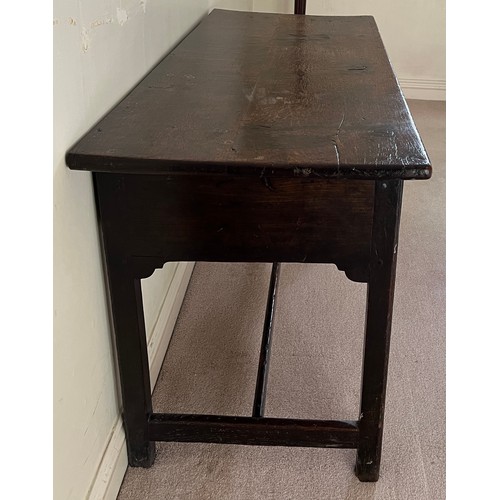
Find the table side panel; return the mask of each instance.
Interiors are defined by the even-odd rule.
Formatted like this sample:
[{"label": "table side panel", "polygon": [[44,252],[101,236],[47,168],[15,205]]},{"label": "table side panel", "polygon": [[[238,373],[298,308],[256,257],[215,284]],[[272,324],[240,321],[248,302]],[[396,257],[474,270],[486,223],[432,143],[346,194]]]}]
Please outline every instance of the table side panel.
[{"label": "table side panel", "polygon": [[334,263],[353,280],[366,282],[368,265],[373,211],[374,182],[307,178],[250,178],[203,175],[191,176],[168,176],[95,173],[107,252],[121,259],[151,259],[157,268],[167,261],[278,262],[301,262]]}]

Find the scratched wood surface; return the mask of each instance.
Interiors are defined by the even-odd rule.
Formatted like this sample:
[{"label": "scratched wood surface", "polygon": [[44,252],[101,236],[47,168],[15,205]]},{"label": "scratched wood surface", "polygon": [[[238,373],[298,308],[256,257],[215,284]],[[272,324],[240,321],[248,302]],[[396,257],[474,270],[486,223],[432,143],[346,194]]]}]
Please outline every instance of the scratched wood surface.
[{"label": "scratched wood surface", "polygon": [[430,178],[430,163],[389,62],[374,19],[369,16],[346,17],[300,16],[214,10],[126,97],[82,138],[66,155],[69,168],[106,172],[162,173],[167,172],[201,172],[261,175],[264,168],[267,176],[303,176],[377,179],[388,178]]}]

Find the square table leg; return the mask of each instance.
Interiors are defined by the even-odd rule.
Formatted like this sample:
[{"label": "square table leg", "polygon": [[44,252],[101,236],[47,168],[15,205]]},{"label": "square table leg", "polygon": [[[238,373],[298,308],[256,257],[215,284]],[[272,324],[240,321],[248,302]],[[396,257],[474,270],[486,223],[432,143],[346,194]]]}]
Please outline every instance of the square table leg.
[{"label": "square table leg", "polygon": [[374,209],[367,302],[361,404],[359,423],[360,439],[357,455],[355,473],[361,481],[378,481],[381,457],[386,386],[388,366],[397,251],[399,225],[402,197],[402,180],[391,180],[389,181],[376,181]]},{"label": "square table leg", "polygon": [[123,408],[123,422],[126,436],[129,465],[134,466],[149,467],[153,464],[155,456],[155,443],[150,441],[148,435],[148,419],[152,412],[152,402],[142,297],[141,284],[140,279],[134,278],[127,266],[113,265],[108,264],[108,278],[109,294],[112,307],[116,349],[120,375],[121,392]]}]

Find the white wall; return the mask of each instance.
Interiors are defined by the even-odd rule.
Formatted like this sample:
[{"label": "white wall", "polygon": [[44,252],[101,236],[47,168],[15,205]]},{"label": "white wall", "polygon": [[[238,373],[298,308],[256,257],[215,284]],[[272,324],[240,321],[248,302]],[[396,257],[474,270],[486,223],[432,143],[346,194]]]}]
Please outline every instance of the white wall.
[{"label": "white wall", "polygon": [[209,0],[209,8],[216,8],[247,11],[252,11],[253,5],[253,0]]},{"label": "white wall", "polygon": [[[307,14],[314,15],[374,15],[391,62],[407,98],[437,99],[445,99],[445,0],[307,0]],[[253,0],[254,11],[293,13],[293,0]]]},{"label": "white wall", "polygon": [[[56,500],[95,498],[114,498],[126,465],[120,421],[116,377],[90,173],[71,171],[65,167],[64,153],[106,112],[124,96],[160,58],[216,5],[251,10],[252,1],[178,0],[54,0],[54,45],[54,282],[54,496]],[[172,328],[180,302],[178,296],[172,296],[172,287],[181,293],[190,267],[169,263],[143,283],[147,330],[150,341],[156,324],[161,320],[166,328]],[[155,347],[166,340],[159,337],[152,340]],[[156,360],[156,374],[161,360]]]}]

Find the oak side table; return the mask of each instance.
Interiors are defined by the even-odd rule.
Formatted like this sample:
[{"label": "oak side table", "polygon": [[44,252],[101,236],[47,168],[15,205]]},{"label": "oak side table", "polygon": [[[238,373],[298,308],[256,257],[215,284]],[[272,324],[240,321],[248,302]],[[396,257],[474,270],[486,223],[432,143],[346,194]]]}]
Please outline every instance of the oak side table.
[{"label": "oak side table", "polygon": [[[68,152],[66,162],[70,169],[92,171],[119,366],[129,465],[147,467],[154,463],[156,441],[172,441],[350,448],[357,448],[356,473],[360,481],[376,481],[379,475],[393,298],[403,181],[431,177],[431,165],[389,62],[372,16],[334,17],[254,13],[214,10],[166,57]],[[263,262],[273,263],[252,417],[154,413],[152,405],[140,280],[170,261]],[[264,417],[265,392],[275,297],[281,262],[333,263],[351,279],[368,285],[363,372],[359,418],[353,421],[284,419]]]}]

